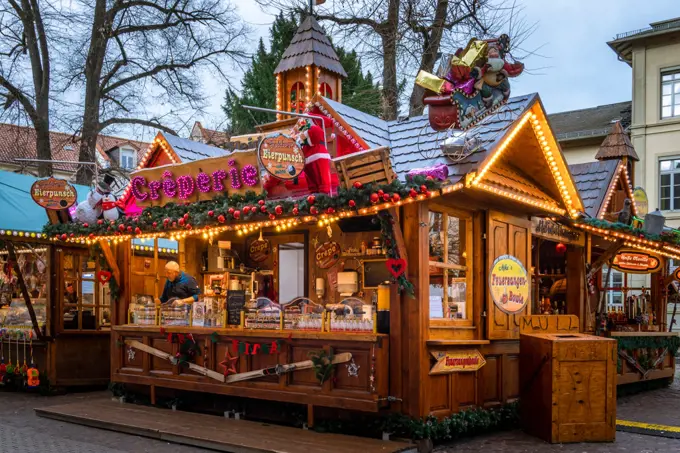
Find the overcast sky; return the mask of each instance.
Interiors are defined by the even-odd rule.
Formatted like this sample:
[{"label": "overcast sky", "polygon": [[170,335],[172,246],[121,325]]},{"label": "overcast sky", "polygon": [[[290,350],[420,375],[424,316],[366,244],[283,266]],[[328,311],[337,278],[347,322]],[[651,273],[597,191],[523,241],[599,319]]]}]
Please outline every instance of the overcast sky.
[{"label": "overcast sky", "polygon": [[[647,27],[650,22],[660,21],[680,16],[680,0],[523,0],[528,23],[537,22],[538,28],[523,46],[527,49],[541,48],[538,52],[546,58],[535,56],[524,62],[531,74],[524,74],[511,82],[513,95],[539,92],[548,113],[553,113],[623,101],[631,99],[631,69],[627,64],[620,62],[606,43],[614,38],[616,34]],[[241,14],[255,30],[253,44],[262,35],[267,42],[272,17],[264,14],[253,0],[238,2]],[[220,108],[224,95],[224,85],[209,79],[206,86],[213,100],[208,110],[213,116],[203,119],[205,125],[214,125],[224,119]]]}]

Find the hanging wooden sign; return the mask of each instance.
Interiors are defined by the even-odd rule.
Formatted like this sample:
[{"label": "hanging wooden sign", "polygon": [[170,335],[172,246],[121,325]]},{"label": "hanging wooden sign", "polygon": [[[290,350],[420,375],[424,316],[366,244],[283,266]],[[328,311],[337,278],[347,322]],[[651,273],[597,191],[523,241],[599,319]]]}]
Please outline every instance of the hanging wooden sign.
[{"label": "hanging wooden sign", "polygon": [[625,249],[618,252],[615,256],[612,262],[612,268],[616,269],[622,272],[631,273],[636,273],[645,274],[654,272],[660,269],[661,265],[661,261],[659,257],[648,253],[632,249]]},{"label": "hanging wooden sign", "polygon": [[258,158],[262,166],[269,174],[278,179],[283,180],[290,180],[299,176],[304,169],[305,161],[304,155],[293,138],[279,132],[267,136],[261,142],[258,148]]},{"label": "hanging wooden sign", "polygon": [[317,266],[322,269],[327,269],[331,267],[339,260],[341,253],[341,249],[338,243],[329,241],[322,244],[317,247],[315,251],[315,258]]},{"label": "hanging wooden sign", "polygon": [[37,204],[46,209],[53,210],[57,210],[69,208],[76,202],[77,196],[76,190],[68,181],[51,177],[47,179],[39,180],[33,183],[30,193],[32,198]]},{"label": "hanging wooden sign", "polygon": [[585,246],[585,236],[583,232],[573,230],[562,225],[552,220],[538,217],[532,217],[532,235],[553,241],[567,243],[581,246]]},{"label": "hanging wooden sign", "polygon": [[212,199],[220,195],[244,194],[248,191],[260,192],[261,184],[256,154],[255,150],[254,151],[234,152],[226,156],[203,159],[183,164],[169,165],[140,170],[131,174],[131,190],[139,206],[162,206],[171,202],[188,204],[194,202]]},{"label": "hanging wooden sign", "polygon": [[430,370],[429,375],[447,374],[457,372],[473,372],[478,370],[486,364],[486,362],[482,354],[477,349],[464,350],[430,351],[432,355],[437,361]]},{"label": "hanging wooden sign", "polygon": [[248,249],[248,253],[251,260],[255,262],[260,262],[264,261],[270,257],[271,251],[271,245],[269,240],[264,239],[262,240],[256,240],[250,243],[250,245]]},{"label": "hanging wooden sign", "polygon": [[527,304],[529,299],[529,281],[526,269],[522,263],[515,257],[511,255],[501,255],[494,261],[489,274],[489,289],[492,299],[497,307],[502,311],[509,314],[514,314],[522,312]]}]

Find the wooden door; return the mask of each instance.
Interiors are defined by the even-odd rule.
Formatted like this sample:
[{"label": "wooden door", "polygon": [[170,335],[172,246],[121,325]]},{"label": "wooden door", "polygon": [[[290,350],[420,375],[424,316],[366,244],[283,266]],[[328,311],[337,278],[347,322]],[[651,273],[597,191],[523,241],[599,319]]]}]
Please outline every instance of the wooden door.
[{"label": "wooden door", "polygon": [[[487,263],[486,269],[489,270],[497,257],[508,254],[513,256],[519,260],[529,272],[531,267],[531,223],[529,219],[516,217],[496,212],[490,211],[489,215],[487,241],[488,246]],[[519,317],[528,313],[531,306],[530,299],[522,312],[510,315],[500,310],[494,303],[489,291],[487,281],[487,329],[488,339],[519,339]]]}]

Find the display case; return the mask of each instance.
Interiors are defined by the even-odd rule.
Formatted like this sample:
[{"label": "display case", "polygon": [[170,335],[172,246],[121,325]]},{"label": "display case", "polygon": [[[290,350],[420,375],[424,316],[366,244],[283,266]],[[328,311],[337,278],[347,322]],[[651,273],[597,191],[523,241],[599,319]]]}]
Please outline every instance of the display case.
[{"label": "display case", "polygon": [[252,329],[282,329],[282,307],[277,303],[265,297],[260,297],[246,302],[245,311],[244,327]]},{"label": "display case", "polygon": [[374,332],[377,325],[375,318],[375,310],[372,304],[368,304],[357,298],[351,297],[341,301],[339,304],[330,304],[325,307],[329,310],[328,321],[328,332]]},{"label": "display case", "polygon": [[128,314],[128,324],[145,325],[158,325],[158,311],[151,295],[135,295],[133,298],[134,302],[130,304]]},{"label": "display case", "polygon": [[[11,330],[15,329],[22,330],[32,329],[32,323],[28,309],[24,300],[14,298],[11,302],[10,306],[0,310],[0,323],[2,328]],[[38,325],[44,332],[47,321],[46,299],[33,299],[32,303]]]},{"label": "display case", "polygon": [[160,326],[192,326],[192,305],[182,303],[177,299],[172,299],[160,306]]},{"label": "display case", "polygon": [[283,324],[283,329],[309,331],[322,331],[324,324],[325,310],[323,306],[314,302],[307,298],[300,297],[291,301],[283,306],[283,315],[284,319]]}]

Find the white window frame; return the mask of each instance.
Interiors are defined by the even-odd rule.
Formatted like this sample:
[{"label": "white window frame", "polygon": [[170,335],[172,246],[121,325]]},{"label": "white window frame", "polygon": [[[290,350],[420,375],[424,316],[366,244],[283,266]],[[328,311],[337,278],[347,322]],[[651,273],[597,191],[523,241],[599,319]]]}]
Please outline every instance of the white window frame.
[{"label": "white window frame", "polygon": [[665,69],[661,71],[660,110],[660,117],[663,121],[665,119],[680,118],[680,67]]},{"label": "white window frame", "polygon": [[[679,200],[677,207],[674,202],[674,185],[680,186],[680,157],[674,157],[670,156],[670,157],[659,159],[658,166],[658,205],[662,211],[671,211],[680,210],[680,202]],[[662,176],[669,175],[670,181],[669,204],[666,209],[663,204]],[[664,162],[670,162],[670,169],[664,170],[662,168]]]},{"label": "white window frame", "polygon": [[[126,148],[121,148],[119,152],[119,167],[129,170],[135,170],[137,166],[137,154],[134,149]],[[132,164],[131,166],[125,166],[124,161],[126,157],[131,158]]]}]

